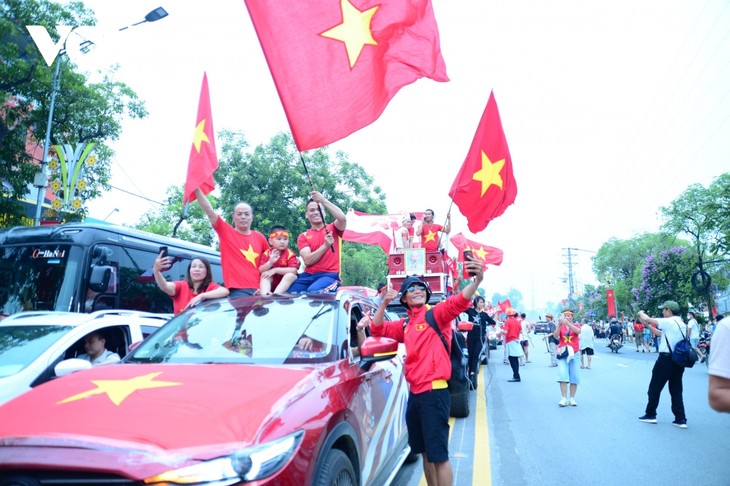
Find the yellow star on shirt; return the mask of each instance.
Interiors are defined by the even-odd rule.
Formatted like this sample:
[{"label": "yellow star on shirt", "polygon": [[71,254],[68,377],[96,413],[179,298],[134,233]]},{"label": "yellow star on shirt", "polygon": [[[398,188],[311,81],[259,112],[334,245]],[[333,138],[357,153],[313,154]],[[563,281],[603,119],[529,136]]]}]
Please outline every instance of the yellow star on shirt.
[{"label": "yellow star on shirt", "polygon": [[210,142],[208,137],[204,130],[205,130],[205,119],[202,119],[198,124],[195,129],[194,138],[193,143],[197,152],[200,153],[200,148],[203,142]]},{"label": "yellow star on shirt", "polygon": [[572,341],[573,335],[574,334],[569,334],[571,335],[564,335],[563,337],[564,343],[568,343]]},{"label": "yellow star on shirt", "polygon": [[478,171],[474,173],[472,179],[481,182],[481,196],[483,196],[491,185],[495,185],[502,189],[503,187],[503,182],[500,173],[505,163],[505,159],[502,159],[494,163],[492,163],[486,154],[482,150],[482,168]]},{"label": "yellow star on shirt", "polygon": [[56,404],[63,404],[82,399],[93,395],[106,394],[115,405],[119,405],[130,395],[137,390],[163,387],[178,386],[183,384],[178,382],[154,381],[155,378],[163,372],[156,372],[124,380],[90,380],[96,387],[96,388],[80,393],[60,401]]},{"label": "yellow star on shirt", "polygon": [[373,45],[377,45],[377,41],[374,40],[370,26],[373,16],[379,7],[378,5],[365,11],[360,11],[348,0],[341,0],[342,23],[320,34],[321,36],[343,42],[345,45],[349,61],[350,68],[353,68],[365,44]]},{"label": "yellow star on shirt", "polygon": [[249,246],[247,250],[240,249],[241,253],[244,255],[245,259],[249,261],[252,265],[256,266],[256,260],[259,256],[259,253],[255,252],[251,244],[249,244]]},{"label": "yellow star on shirt", "polygon": [[424,235],[424,243],[430,241],[436,241],[436,232],[429,231],[429,232]]}]

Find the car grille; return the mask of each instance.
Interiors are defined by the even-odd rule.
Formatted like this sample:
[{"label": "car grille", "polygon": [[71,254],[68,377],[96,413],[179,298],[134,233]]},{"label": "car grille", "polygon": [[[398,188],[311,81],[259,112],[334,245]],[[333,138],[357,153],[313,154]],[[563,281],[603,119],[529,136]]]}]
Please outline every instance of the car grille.
[{"label": "car grille", "polygon": [[128,486],[141,486],[145,483],[110,474],[67,471],[53,471],[21,470],[13,471],[4,470],[0,472],[0,486],[107,486],[111,485]]}]

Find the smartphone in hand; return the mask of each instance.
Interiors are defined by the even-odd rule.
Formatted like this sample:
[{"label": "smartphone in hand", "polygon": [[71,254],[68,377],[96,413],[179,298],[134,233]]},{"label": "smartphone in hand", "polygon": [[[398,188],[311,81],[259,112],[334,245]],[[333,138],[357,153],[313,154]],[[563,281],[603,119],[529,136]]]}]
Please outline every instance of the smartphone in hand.
[{"label": "smartphone in hand", "polygon": [[[465,262],[473,260],[473,255],[471,251],[469,250],[464,250],[463,252],[464,264]],[[464,274],[465,278],[469,277],[473,277],[476,275],[472,272],[467,272],[465,269]]]},{"label": "smartphone in hand", "polygon": [[168,257],[168,247],[166,246],[160,246],[159,251],[160,255],[161,253],[161,258],[165,258]]}]

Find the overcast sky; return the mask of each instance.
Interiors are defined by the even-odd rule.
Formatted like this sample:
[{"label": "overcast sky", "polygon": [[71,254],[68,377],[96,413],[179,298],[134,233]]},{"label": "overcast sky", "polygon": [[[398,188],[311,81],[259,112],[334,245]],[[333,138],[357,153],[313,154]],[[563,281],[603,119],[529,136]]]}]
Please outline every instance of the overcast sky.
[{"label": "overcast sky", "polygon": [[[678,197],[692,182],[706,185],[730,167],[730,2],[719,0],[517,1],[433,0],[443,55],[451,82],[441,84],[424,78],[402,89],[375,123],[330,146],[366,168],[386,193],[389,213],[434,208],[437,222],[442,222],[449,206],[448,191],[466,155],[491,89],[495,94],[512,157],[518,189],[516,203],[478,235],[471,235],[456,206],[453,210],[453,232],[504,250],[504,263],[487,271],[484,286],[489,294],[517,288],[536,313],[543,313],[544,303],[567,297],[565,248],[579,248],[574,257],[577,286],[593,282],[590,256],[610,237],[625,239],[659,229],[658,209]],[[148,119],[126,121],[112,170],[113,186],[162,202],[167,187],[184,183],[203,73],[208,72],[215,128],[241,130],[252,146],[265,142],[289,127],[243,0],[192,1],[136,0],[88,0],[83,3],[95,11],[99,23],[112,31],[94,52],[85,57],[83,65],[100,67],[120,63],[119,76],[147,102]],[[90,205],[90,217],[131,225],[156,204],[115,190]],[[169,12],[169,18],[116,33],[115,29],[135,22],[160,4]],[[377,2],[354,2],[363,7]]]}]

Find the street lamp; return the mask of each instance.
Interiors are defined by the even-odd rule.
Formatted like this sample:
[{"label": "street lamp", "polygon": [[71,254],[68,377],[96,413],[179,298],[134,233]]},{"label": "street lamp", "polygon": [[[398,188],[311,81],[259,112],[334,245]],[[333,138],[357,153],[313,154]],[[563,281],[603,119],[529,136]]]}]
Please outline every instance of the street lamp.
[{"label": "street lamp", "polygon": [[[41,171],[35,175],[34,185],[38,190],[34,226],[40,226],[42,207],[48,182],[48,170],[51,128],[53,117],[56,96],[60,82],[60,71],[62,60],[62,55],[66,53],[65,44],[64,40],[64,48],[60,50],[56,56],[57,64],[52,81],[51,90],[51,96],[49,108],[49,115],[45,134],[43,158],[41,165]],[[144,20],[131,25],[134,26],[147,22],[154,22],[163,18],[168,15],[164,8],[158,7],[146,15]],[[87,40],[80,44],[80,51],[87,52],[94,42]],[[125,26],[118,30],[127,30],[130,26]]]}]

